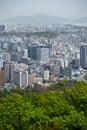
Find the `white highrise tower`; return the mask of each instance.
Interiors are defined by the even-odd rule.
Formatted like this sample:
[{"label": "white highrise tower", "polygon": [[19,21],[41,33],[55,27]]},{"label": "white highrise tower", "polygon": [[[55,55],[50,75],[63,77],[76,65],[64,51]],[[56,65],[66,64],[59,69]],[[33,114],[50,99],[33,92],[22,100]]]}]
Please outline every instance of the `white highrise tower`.
[{"label": "white highrise tower", "polygon": [[28,71],[25,69],[18,69],[14,71],[14,83],[19,86],[22,87],[27,87],[28,85]]}]

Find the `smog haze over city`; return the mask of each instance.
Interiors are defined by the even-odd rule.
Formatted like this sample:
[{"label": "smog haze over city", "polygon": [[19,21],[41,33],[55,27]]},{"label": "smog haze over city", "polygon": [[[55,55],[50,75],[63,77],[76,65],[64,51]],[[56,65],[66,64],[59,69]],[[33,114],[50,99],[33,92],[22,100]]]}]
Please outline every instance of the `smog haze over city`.
[{"label": "smog haze over city", "polygon": [[[43,23],[42,17],[47,18],[51,17],[50,19],[56,19],[58,23],[58,20],[60,20],[55,18],[63,18],[62,19],[63,22],[67,22],[65,21],[67,20],[63,19],[64,18],[72,19],[83,18],[85,17],[86,22],[87,21],[86,16],[87,18],[87,0],[0,0],[0,23],[3,22],[9,22],[7,23],[15,21],[16,23],[21,21],[24,17],[26,20],[24,21],[26,24],[27,20],[28,19],[32,19],[33,16],[34,17],[38,17],[36,18],[42,20]],[[30,21],[33,22],[33,21],[34,20]],[[79,20],[75,21],[78,22],[78,21]],[[32,17],[28,17],[31,16],[32,16]],[[71,20],[70,22],[72,22]]]}]

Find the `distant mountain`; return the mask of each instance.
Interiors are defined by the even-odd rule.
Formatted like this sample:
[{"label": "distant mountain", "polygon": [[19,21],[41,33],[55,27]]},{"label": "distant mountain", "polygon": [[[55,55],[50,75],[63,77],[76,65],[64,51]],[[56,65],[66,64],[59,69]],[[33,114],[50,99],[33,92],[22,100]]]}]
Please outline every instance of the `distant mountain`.
[{"label": "distant mountain", "polygon": [[49,23],[53,24],[57,23],[55,24],[60,23],[87,23],[87,17],[75,18],[70,18],[56,17],[45,15],[34,15],[30,16],[19,16],[7,19],[2,20],[2,22],[0,19],[0,23],[3,23],[1,24],[6,23],[8,23],[19,24],[17,23],[22,24],[27,24],[36,23],[37,24],[41,23],[44,24],[42,23],[46,24],[44,23],[48,24]]}]

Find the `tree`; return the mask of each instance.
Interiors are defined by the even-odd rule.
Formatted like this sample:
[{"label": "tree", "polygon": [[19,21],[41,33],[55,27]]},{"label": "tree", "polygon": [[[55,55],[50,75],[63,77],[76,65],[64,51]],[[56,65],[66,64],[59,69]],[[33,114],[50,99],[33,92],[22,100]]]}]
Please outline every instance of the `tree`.
[{"label": "tree", "polygon": [[16,94],[13,94],[7,98],[5,98],[2,100],[2,104],[0,104],[1,105],[0,108],[1,113],[0,114],[0,127],[1,127],[0,129],[11,130],[9,129],[16,130],[23,130],[28,129],[29,126],[30,116],[31,115],[33,110],[34,110],[33,107],[30,102],[25,102],[24,98],[20,95]]}]

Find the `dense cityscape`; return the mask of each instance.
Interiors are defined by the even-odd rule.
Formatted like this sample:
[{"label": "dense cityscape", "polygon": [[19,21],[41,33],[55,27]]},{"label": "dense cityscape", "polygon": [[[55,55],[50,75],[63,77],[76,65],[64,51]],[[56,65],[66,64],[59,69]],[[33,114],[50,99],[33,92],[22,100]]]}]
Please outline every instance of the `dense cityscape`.
[{"label": "dense cityscape", "polygon": [[87,130],[87,0],[0,0],[0,130]]},{"label": "dense cityscape", "polygon": [[18,86],[22,88],[30,87],[33,88],[33,87],[38,85],[41,87],[49,87],[53,82],[57,82],[59,80],[84,80],[86,79],[87,71],[87,54],[86,56],[87,50],[87,26],[74,25],[70,24],[30,24],[26,25],[22,24],[12,25],[7,24],[9,25],[0,25],[0,89],[2,90],[6,89],[7,90],[14,89]]},{"label": "dense cityscape", "polygon": [[87,26],[74,25],[70,24],[14,24],[10,25],[9,23],[4,25],[0,25],[0,130],[87,130]]}]

